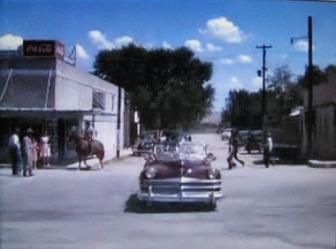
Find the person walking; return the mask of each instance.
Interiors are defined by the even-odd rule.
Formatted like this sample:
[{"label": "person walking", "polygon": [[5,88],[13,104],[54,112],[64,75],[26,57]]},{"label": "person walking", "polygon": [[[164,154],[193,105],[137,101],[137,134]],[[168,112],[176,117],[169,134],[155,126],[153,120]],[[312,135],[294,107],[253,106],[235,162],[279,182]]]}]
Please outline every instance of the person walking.
[{"label": "person walking", "polygon": [[18,175],[18,177],[21,173],[21,149],[19,136],[20,130],[17,128],[15,128],[13,133],[10,137],[9,142],[9,152],[11,160],[12,175]]},{"label": "person walking", "polygon": [[228,164],[228,168],[231,169],[236,165],[236,164],[233,159],[234,159],[239,162],[242,166],[246,166],[245,165],[244,161],[238,158],[239,143],[238,140],[238,131],[237,131],[233,133],[229,140],[229,155],[227,159]]},{"label": "person walking", "polygon": [[22,153],[23,159],[23,175],[26,176],[33,176],[32,172],[33,156],[33,148],[32,139],[33,130],[30,128],[28,128],[25,135],[23,139]]},{"label": "person walking", "polygon": [[271,159],[273,147],[273,141],[272,137],[271,132],[268,132],[267,135],[264,147],[264,163],[266,168],[270,167],[269,166],[270,161],[272,161]]}]

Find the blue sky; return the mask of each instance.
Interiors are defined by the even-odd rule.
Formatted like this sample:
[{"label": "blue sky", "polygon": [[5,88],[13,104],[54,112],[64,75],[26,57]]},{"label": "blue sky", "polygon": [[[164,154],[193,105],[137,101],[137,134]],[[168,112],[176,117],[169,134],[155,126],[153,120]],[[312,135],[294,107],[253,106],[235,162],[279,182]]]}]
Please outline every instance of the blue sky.
[{"label": "blue sky", "polygon": [[336,3],[326,2],[275,0],[169,0],[66,0],[29,0],[0,0],[0,49],[13,49],[22,43],[22,39],[55,39],[63,41],[68,49],[76,44],[78,57],[78,66],[86,70],[92,70],[95,56],[101,48],[118,48],[131,42],[150,48],[164,47],[172,49],[183,46],[189,47],[203,60],[212,62],[214,67],[213,78],[209,81],[216,89],[214,105],[214,110],[219,111],[223,108],[227,94],[230,89],[247,89],[254,92],[261,87],[261,79],[256,77],[256,72],[261,66],[261,50],[256,49],[256,45],[273,45],[272,49],[268,50],[267,59],[268,75],[279,66],[288,65],[295,75],[302,74],[307,62],[307,44],[305,40],[300,40],[294,45],[290,45],[290,37],[307,36],[307,18],[310,14],[313,18],[314,36],[314,63],[322,67],[336,63]]}]

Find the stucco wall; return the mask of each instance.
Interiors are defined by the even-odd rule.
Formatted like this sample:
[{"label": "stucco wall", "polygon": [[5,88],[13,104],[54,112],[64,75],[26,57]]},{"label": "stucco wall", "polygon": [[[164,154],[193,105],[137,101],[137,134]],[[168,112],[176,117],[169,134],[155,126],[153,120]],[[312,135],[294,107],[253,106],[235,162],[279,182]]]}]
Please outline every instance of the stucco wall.
[{"label": "stucco wall", "polygon": [[329,106],[316,107],[316,129],[314,133],[313,150],[314,154],[318,156],[319,158],[324,159],[336,159],[336,116],[335,118],[336,110],[336,105],[327,105]]}]

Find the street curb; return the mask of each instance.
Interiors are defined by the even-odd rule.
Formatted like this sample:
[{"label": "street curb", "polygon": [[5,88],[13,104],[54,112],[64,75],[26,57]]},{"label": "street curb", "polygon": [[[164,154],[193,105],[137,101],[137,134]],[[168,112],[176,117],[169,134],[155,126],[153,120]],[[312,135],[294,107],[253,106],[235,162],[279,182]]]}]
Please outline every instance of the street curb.
[{"label": "street curb", "polygon": [[327,161],[313,160],[309,160],[308,162],[308,166],[314,168],[336,168],[336,161]]}]

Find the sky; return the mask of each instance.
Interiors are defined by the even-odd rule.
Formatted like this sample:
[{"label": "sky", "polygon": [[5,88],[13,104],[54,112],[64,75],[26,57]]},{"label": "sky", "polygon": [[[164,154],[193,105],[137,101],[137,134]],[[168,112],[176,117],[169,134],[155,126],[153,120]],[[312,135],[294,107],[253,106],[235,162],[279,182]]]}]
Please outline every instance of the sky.
[{"label": "sky", "polygon": [[[244,89],[255,92],[262,87],[262,79],[257,77],[257,72],[262,66],[262,50],[255,47],[265,44],[273,47],[267,50],[266,64],[267,76],[271,76],[276,68],[287,65],[296,78],[303,73],[307,62],[307,20],[310,15],[313,19],[313,59],[315,64],[323,68],[330,64],[336,64],[336,1],[301,1],[279,0],[20,0],[0,0],[0,50],[15,49],[22,44],[22,39],[53,39],[63,41],[69,54],[74,45],[77,51],[77,67],[87,71],[92,71],[95,57],[100,49],[114,49],[133,43],[148,49],[159,48],[174,49],[184,46],[194,51],[196,58],[213,63],[213,75],[209,83],[216,89],[213,111],[221,111],[225,105],[225,99],[230,89]],[[289,43],[292,37],[298,38],[294,44]]]}]

